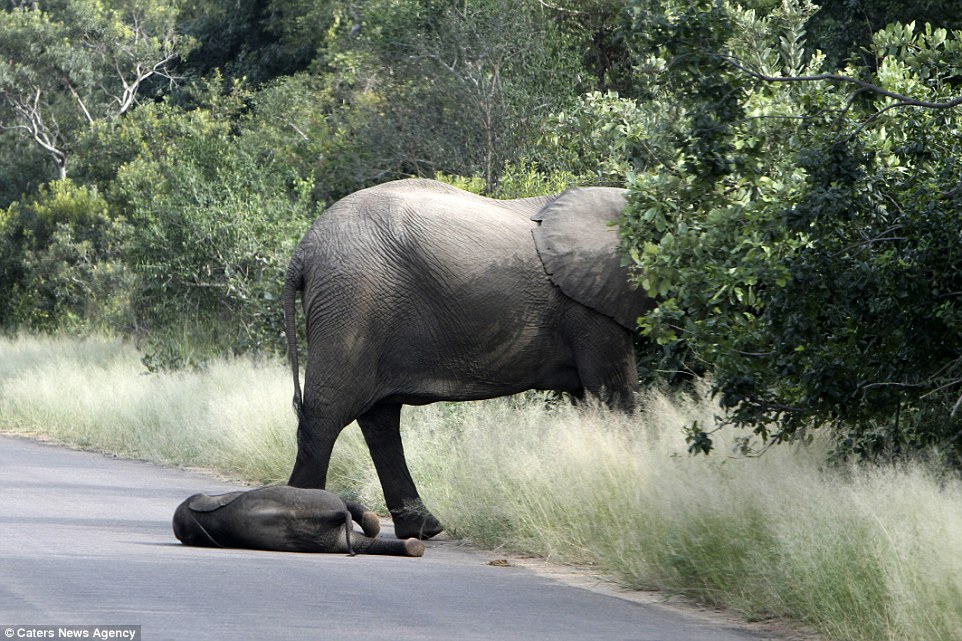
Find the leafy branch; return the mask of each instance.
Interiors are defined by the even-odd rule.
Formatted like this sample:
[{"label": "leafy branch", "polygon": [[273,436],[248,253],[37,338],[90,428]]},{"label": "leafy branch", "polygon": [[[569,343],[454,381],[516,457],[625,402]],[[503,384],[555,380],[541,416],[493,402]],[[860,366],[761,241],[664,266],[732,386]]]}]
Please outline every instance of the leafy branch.
[{"label": "leafy branch", "polygon": [[906,107],[919,107],[931,109],[949,109],[962,105],[962,96],[944,101],[935,101],[923,100],[888,90],[875,84],[857,78],[831,73],[826,73],[802,76],[775,76],[766,74],[750,68],[733,56],[721,54],[710,54],[724,61],[740,71],[754,78],[767,82],[799,83],[804,82],[829,82],[839,84],[853,84],[861,90],[866,91],[887,97],[897,101],[896,103],[886,106],[884,110]]}]

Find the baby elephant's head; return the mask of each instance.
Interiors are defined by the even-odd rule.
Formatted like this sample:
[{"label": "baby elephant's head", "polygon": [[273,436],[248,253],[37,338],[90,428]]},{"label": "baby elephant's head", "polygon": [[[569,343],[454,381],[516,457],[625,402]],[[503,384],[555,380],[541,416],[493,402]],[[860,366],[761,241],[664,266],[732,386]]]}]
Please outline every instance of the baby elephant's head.
[{"label": "baby elephant's head", "polygon": [[190,503],[196,499],[208,496],[201,494],[195,494],[181,503],[174,513],[172,524],[174,533],[177,539],[186,545],[195,546],[216,546],[216,544],[197,519],[190,507]]}]

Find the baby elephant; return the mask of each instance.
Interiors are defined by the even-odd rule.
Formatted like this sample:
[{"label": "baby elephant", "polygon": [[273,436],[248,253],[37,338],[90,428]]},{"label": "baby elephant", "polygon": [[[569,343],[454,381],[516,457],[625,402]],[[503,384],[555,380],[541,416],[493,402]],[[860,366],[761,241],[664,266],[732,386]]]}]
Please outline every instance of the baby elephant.
[{"label": "baby elephant", "polygon": [[[173,518],[173,529],[176,537],[186,545],[210,547],[239,548],[295,552],[325,552],[354,554],[359,553],[397,555],[421,557],[425,548],[421,541],[414,539],[401,540],[376,538],[380,528],[378,517],[359,504],[351,502],[325,490],[296,488],[287,486],[274,486],[247,491],[237,491],[215,496],[196,494],[184,501],[177,509]],[[353,532],[353,520],[361,526],[364,535]]]}]

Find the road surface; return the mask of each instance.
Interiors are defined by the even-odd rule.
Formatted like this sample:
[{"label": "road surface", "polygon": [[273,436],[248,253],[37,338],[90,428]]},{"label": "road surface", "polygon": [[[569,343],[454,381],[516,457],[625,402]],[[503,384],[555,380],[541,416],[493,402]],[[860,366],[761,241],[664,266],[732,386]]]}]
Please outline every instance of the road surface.
[{"label": "road surface", "polygon": [[471,550],[452,541],[430,542],[424,558],[319,555],[193,548],[177,543],[169,524],[176,505],[192,493],[228,491],[237,488],[203,475],[0,435],[0,635],[27,625],[141,625],[143,640],[235,641],[356,639],[361,640],[503,640],[758,641],[772,637],[653,604],[648,605],[575,587],[524,567],[488,565],[495,555]]}]

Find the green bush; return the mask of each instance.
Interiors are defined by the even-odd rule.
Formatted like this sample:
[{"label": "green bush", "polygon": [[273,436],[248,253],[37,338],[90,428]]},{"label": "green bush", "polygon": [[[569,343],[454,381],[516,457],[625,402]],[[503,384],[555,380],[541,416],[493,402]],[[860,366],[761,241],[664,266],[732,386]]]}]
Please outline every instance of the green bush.
[{"label": "green bush", "polygon": [[176,367],[201,364],[213,354],[279,350],[282,323],[279,300],[286,266],[294,245],[313,219],[312,184],[260,140],[243,136],[239,128],[248,95],[239,87],[230,95],[221,95],[210,85],[195,88],[196,107],[187,111],[165,103],[146,106],[115,127],[95,130],[85,142],[93,148],[114,149],[112,161],[87,166],[88,175],[107,182],[110,207],[124,213],[128,230],[123,245],[123,260],[136,277],[137,294],[129,303],[137,323],[135,335],[142,340],[149,364],[155,367]]},{"label": "green bush", "polygon": [[21,327],[50,331],[66,328],[129,330],[133,323],[129,303],[135,289],[135,277],[122,260],[121,250],[129,229],[123,219],[112,216],[105,200],[95,187],[78,185],[68,179],[52,182],[41,188],[36,195],[22,203],[16,202],[0,213],[0,245],[4,250],[0,265],[0,274],[8,292],[0,303],[0,325],[6,328]]},{"label": "green bush", "polygon": [[448,175],[438,171],[434,176],[435,179],[452,185],[468,192],[485,195],[497,199],[517,199],[548,195],[560,192],[570,186],[580,184],[577,177],[571,173],[560,171],[550,173],[541,170],[536,162],[523,161],[516,163],[505,163],[494,191],[487,191],[485,178],[478,174],[467,176]]}]

